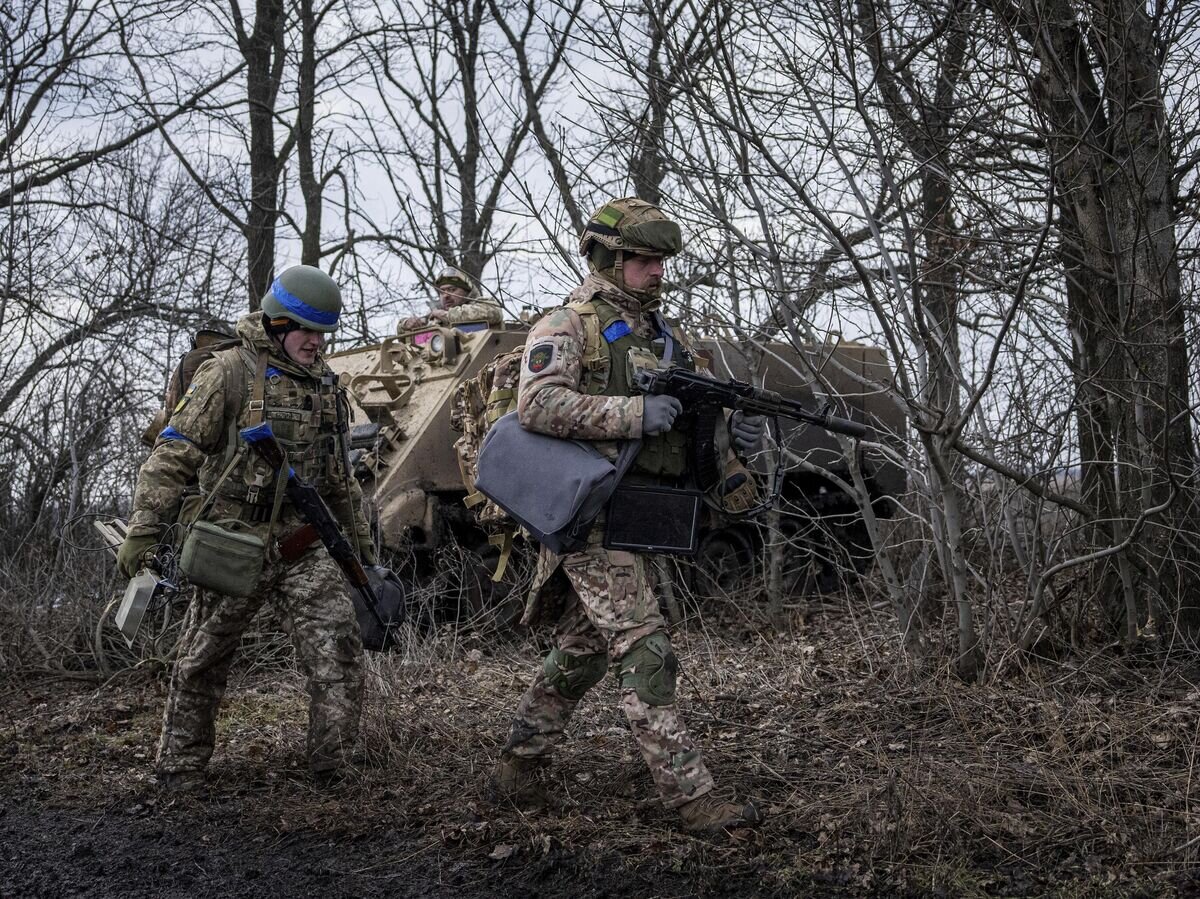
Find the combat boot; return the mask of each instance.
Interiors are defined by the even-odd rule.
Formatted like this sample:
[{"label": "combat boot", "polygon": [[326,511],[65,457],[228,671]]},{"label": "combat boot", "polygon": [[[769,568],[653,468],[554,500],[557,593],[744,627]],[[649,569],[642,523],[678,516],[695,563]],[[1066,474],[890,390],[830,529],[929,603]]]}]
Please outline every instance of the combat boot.
[{"label": "combat boot", "polygon": [[689,831],[715,833],[734,828],[756,827],[762,824],[763,817],[756,805],[752,802],[741,802],[729,794],[710,792],[679,807],[678,811],[682,819],[684,828]]},{"label": "combat boot", "polygon": [[502,754],[492,773],[491,784],[494,795],[497,800],[507,800],[522,805],[542,805],[548,801],[546,782],[549,765],[549,759],[541,757],[528,758],[513,755],[507,752]]},{"label": "combat boot", "polygon": [[207,786],[203,771],[185,770],[174,772],[158,772],[157,777],[158,788],[161,792],[171,794],[194,794],[203,792]]}]

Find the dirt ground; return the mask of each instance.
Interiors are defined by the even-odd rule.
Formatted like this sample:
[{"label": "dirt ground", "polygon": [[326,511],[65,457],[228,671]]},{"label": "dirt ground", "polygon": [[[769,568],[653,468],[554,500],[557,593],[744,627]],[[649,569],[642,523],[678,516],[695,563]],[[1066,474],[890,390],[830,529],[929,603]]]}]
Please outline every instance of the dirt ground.
[{"label": "dirt ground", "polygon": [[152,667],[100,682],[76,679],[26,679],[0,687],[0,897],[397,896],[430,897],[939,896],[1183,896],[1200,894],[1200,792],[1194,776],[1200,744],[1200,690],[1187,670],[1105,654],[1024,666],[987,685],[963,685],[937,670],[914,670],[847,609],[831,605],[798,615],[784,634],[764,635],[739,625],[690,622],[676,640],[686,671],[680,703],[720,782],[759,800],[770,816],[763,829],[716,839],[685,836],[658,804],[608,682],[584,700],[556,766],[554,806],[532,812],[490,802],[486,781],[513,707],[539,656],[533,641],[447,633],[412,641],[402,657],[372,658],[369,700],[356,770],[344,784],[319,791],[304,775],[304,686],[277,650],[248,645],[224,706],[207,795],[180,799],[158,796],[151,773],[164,681]]}]

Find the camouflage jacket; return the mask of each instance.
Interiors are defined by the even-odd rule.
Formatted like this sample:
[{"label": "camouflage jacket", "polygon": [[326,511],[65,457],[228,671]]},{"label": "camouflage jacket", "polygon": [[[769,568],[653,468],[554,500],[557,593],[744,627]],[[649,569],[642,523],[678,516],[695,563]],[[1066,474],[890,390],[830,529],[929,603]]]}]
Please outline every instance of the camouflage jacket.
[{"label": "camouflage jacket", "polygon": [[[336,407],[339,392],[334,373],[320,358],[313,366],[303,367],[287,358],[263,331],[260,313],[251,313],[240,320],[236,328],[243,347],[221,352],[201,365],[139,472],[130,524],[131,534],[152,534],[177,520],[190,521],[211,497],[205,519],[216,521],[240,521],[238,528],[265,537],[269,523],[245,513],[271,507],[276,492],[275,474],[237,440],[236,430],[254,422],[251,405],[259,351],[267,351],[263,413],[288,451],[290,461],[299,474],[317,486],[333,512],[353,537],[360,540],[371,534],[362,509],[362,494],[355,478],[346,476]],[[274,534],[281,537],[301,524],[297,513],[284,500]],[[202,496],[184,496],[198,480]],[[239,395],[227,396],[232,384],[241,386]],[[239,366],[238,378],[228,375]]]},{"label": "camouflage jacket", "polygon": [[[598,396],[585,394],[581,389],[584,378],[584,359],[588,349],[585,325],[579,312],[566,305],[549,312],[534,325],[528,338],[520,376],[518,413],[521,424],[531,430],[562,438],[599,441],[601,450],[615,455],[615,441],[641,437],[644,402],[642,396]],[[654,338],[656,331],[650,308],[644,308],[642,302],[593,272],[567,297],[567,304],[587,302],[598,296],[619,312],[634,334],[647,338]]]},{"label": "camouflage jacket", "polygon": [[463,303],[446,310],[446,315],[442,323],[450,327],[466,322],[484,321],[493,327],[501,324],[503,319],[502,309],[495,301],[487,299],[477,299],[470,302]]}]

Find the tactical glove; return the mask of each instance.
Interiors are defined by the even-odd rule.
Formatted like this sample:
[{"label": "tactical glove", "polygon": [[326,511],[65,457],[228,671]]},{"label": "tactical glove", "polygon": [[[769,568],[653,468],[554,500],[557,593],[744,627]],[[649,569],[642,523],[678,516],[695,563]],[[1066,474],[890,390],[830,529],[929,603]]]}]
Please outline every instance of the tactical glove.
[{"label": "tactical glove", "polygon": [[760,445],[765,429],[766,420],[764,416],[758,415],[748,415],[737,409],[730,417],[729,426],[733,444],[738,453],[745,454],[754,451]]},{"label": "tactical glove", "polygon": [[156,534],[145,534],[143,535],[127,535],[119,549],[117,557],[117,565],[119,572],[128,578],[132,578],[144,565],[143,557],[158,541]]},{"label": "tactical glove", "polygon": [[366,567],[373,567],[378,565],[379,559],[375,549],[374,542],[370,535],[358,535],[357,544],[358,554],[362,565]]},{"label": "tactical glove", "polygon": [[642,431],[644,436],[653,436],[670,430],[676,418],[682,411],[682,403],[674,397],[650,395],[644,397],[644,405]]}]

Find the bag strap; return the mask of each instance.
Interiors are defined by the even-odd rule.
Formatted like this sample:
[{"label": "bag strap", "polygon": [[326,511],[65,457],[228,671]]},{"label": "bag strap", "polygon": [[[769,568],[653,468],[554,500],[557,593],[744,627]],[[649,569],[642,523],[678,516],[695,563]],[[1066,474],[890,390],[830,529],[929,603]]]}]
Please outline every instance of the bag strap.
[{"label": "bag strap", "polygon": [[268,353],[265,349],[259,348],[258,353],[253,384],[251,400],[248,407],[250,412],[248,426],[253,427],[262,424],[265,419],[265,376],[268,359]]},{"label": "bag strap", "polygon": [[251,366],[243,350],[239,345],[213,352],[212,358],[216,360],[222,369],[226,409],[225,415],[227,436],[223,463],[228,464],[233,459],[238,448],[237,429],[237,413],[240,408],[245,388],[245,372]]},{"label": "bag strap", "polygon": [[237,448],[199,510],[188,527],[188,532],[198,522],[203,519],[205,515],[215,502],[220,487],[233,471],[246,449],[244,445]]},{"label": "bag strap", "polygon": [[584,347],[581,361],[586,368],[592,368],[609,353],[607,342],[602,339],[602,318],[599,307],[593,300],[569,304],[568,308],[572,309],[579,315],[584,328]]},{"label": "bag strap", "polygon": [[664,341],[664,347],[662,359],[662,367],[665,368],[669,367],[674,358],[674,352],[675,340],[670,326],[659,312],[656,311],[652,313],[653,319]]}]

